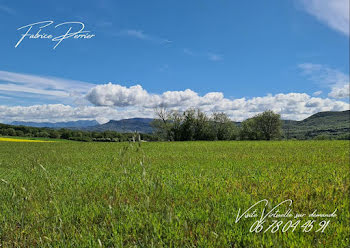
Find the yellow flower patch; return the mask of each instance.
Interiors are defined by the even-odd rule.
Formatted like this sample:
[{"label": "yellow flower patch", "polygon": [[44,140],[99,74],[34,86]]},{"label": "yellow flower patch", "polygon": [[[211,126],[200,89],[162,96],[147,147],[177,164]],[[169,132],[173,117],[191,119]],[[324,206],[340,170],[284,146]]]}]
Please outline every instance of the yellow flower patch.
[{"label": "yellow flower patch", "polygon": [[55,141],[50,141],[38,140],[34,140],[22,139],[8,138],[0,137],[0,141],[16,142],[53,142]]}]

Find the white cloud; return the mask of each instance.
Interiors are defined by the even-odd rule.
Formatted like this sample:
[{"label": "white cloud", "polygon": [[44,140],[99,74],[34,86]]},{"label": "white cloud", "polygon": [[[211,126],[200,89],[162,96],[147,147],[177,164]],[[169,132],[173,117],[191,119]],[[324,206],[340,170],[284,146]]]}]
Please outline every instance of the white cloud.
[{"label": "white cloud", "polygon": [[349,0],[299,0],[302,4],[306,11],[310,14],[314,16],[320,21],[326,24],[330,27],[348,36],[349,36]]},{"label": "white cloud", "polygon": [[[69,121],[80,120],[90,120],[94,119],[105,122],[109,120],[114,120],[137,117],[154,117],[154,110],[151,106],[155,107],[160,106],[166,102],[170,109],[184,110],[190,107],[196,107],[209,114],[215,111],[223,111],[229,115],[232,120],[241,121],[269,109],[281,114],[283,119],[301,120],[315,113],[323,111],[340,111],[350,109],[347,103],[327,98],[322,98],[312,97],[304,93],[296,93],[269,95],[262,97],[256,97],[249,99],[244,98],[231,100],[224,97],[222,93],[218,92],[212,92],[202,96],[191,90],[179,91],[169,91],[159,95],[150,94],[139,86],[120,89],[121,85],[116,91],[121,104],[117,100],[114,107],[104,106],[80,106],[76,107],[60,104],[56,104],[25,106],[0,106],[0,122],[24,121],[47,122]],[[129,99],[134,104],[126,104]],[[110,86],[101,89],[110,90]],[[148,102],[143,100],[149,100],[152,104]],[[111,98],[112,103],[114,98]]]},{"label": "white cloud", "polygon": [[303,74],[307,76],[311,80],[319,84],[323,87],[327,87],[331,89],[331,92],[327,95],[330,97],[336,98],[338,99],[349,98],[349,75],[347,75],[338,70],[330,68],[328,66],[317,64],[305,63],[298,66],[303,70]]},{"label": "white cloud", "polygon": [[59,122],[64,121],[87,120],[96,120],[100,122],[106,122],[111,119],[115,120],[136,117],[153,117],[153,109],[143,110],[136,108],[127,108],[120,110],[116,108],[88,106],[82,106],[74,107],[69,105],[57,104],[48,104],[46,105],[18,106],[8,106],[0,105],[0,122],[4,122],[9,123],[13,121],[23,121],[46,122]]},{"label": "white cloud", "polygon": [[7,83],[8,84],[0,84],[0,91],[19,92],[24,92],[32,94],[38,94],[51,96],[62,97],[69,97],[69,93],[64,91],[58,90],[47,90],[38,88],[28,87],[20,85]]},{"label": "white cloud", "polygon": [[71,98],[75,96],[77,97],[87,93],[86,92],[90,89],[96,85],[94,84],[80,81],[70,80],[60,78],[52,77],[41,76],[19,73],[10,72],[6,71],[0,71],[0,93],[9,92],[19,92],[31,94],[39,94],[43,96],[54,96],[60,98]]},{"label": "white cloud", "polygon": [[349,84],[345,84],[345,85],[338,87],[333,87],[331,91],[328,95],[331,97],[340,99],[345,98],[349,98],[349,94],[350,90],[349,88]]},{"label": "white cloud", "polygon": [[6,96],[0,95],[0,99],[11,100],[13,100],[13,97]]},{"label": "white cloud", "polygon": [[144,33],[144,31],[139,30],[127,29],[129,30],[124,30],[118,33],[117,35],[120,36],[126,36],[133,37],[138,39],[152,42],[162,44],[172,43],[171,42],[170,40],[158,37]]},{"label": "white cloud", "polygon": [[313,96],[318,96],[322,94],[322,91],[317,91],[313,93]]},{"label": "white cloud", "polygon": [[91,89],[85,97],[93,104],[97,106],[114,106],[118,107],[137,106],[148,108],[152,108],[160,106],[174,107],[194,105],[205,105],[212,104],[223,99],[223,94],[219,92],[211,92],[202,97],[201,97],[195,92],[189,89],[182,91],[167,91],[161,94],[150,94],[139,85],[132,86],[128,88],[117,84],[108,83],[103,85],[98,85]]},{"label": "white cloud", "polygon": [[[188,108],[198,108],[207,113],[222,111],[227,113],[233,120],[241,121],[265,110],[270,109],[281,114],[283,118],[288,119],[300,120],[320,111],[339,111],[349,109],[348,103],[330,98],[313,97],[304,93],[294,93],[270,95],[261,97],[232,99],[225,98],[223,92],[211,92],[201,95],[190,89],[179,91],[168,91],[158,94],[149,93],[140,85],[128,87],[112,83],[101,85],[96,85],[84,82],[63,79],[0,71],[0,93],[4,92],[9,96],[9,92],[16,92],[13,96],[18,96],[19,92],[29,94],[38,94],[58,99],[61,103],[68,99],[77,98],[85,100],[81,105],[75,106],[60,104],[50,104],[26,106],[0,106],[0,122],[22,121],[53,122],[86,119],[93,119],[107,121],[113,119],[122,119],[136,117],[153,117],[155,107],[165,106],[171,109],[184,110]],[[349,89],[345,87],[347,77],[338,71],[330,69],[321,65],[307,64],[299,65],[312,80],[321,80],[332,89],[328,96],[335,98],[344,97]]]},{"label": "white cloud", "polygon": [[220,111],[226,112],[232,119],[241,121],[265,110],[270,109],[281,114],[283,118],[299,120],[309,116],[314,113],[322,111],[338,111],[348,109],[348,104],[342,101],[325,98],[312,97],[305,93],[294,93],[270,95],[248,99],[244,98],[236,99],[229,99],[224,97],[223,93],[219,92],[210,92],[202,96],[195,92],[189,89],[182,91],[167,91],[161,94],[153,94],[149,93],[139,85],[128,87],[110,83],[103,85],[99,85],[91,89],[86,97],[90,102],[97,106],[124,107],[136,107],[144,111],[157,107],[165,106],[171,109],[183,110],[189,108],[199,108],[208,113]]},{"label": "white cloud", "polygon": [[139,85],[133,86],[129,88],[119,85],[110,83],[103,85],[98,85],[90,90],[87,95],[87,99],[92,103],[98,106],[113,106],[122,107],[139,105],[144,102],[148,102],[150,97],[148,93]]}]

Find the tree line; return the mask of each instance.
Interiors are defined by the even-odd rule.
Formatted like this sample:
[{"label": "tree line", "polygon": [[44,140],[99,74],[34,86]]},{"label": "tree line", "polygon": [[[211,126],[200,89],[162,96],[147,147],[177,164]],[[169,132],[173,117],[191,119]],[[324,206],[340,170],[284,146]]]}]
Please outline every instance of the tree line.
[{"label": "tree line", "polygon": [[88,142],[92,141],[101,142],[120,142],[140,139],[147,141],[184,141],[207,140],[264,140],[279,139],[281,136],[281,125],[280,116],[271,111],[267,111],[252,118],[248,119],[237,125],[224,113],[213,113],[211,117],[198,109],[189,109],[183,112],[175,111],[169,111],[163,108],[156,111],[157,117],[151,124],[154,130],[154,134],[122,133],[111,131],[105,131],[101,132],[64,129],[56,129],[0,124],[0,135],[5,136],[34,137],[58,139],[63,139]]},{"label": "tree line", "polygon": [[156,109],[157,119],[152,122],[152,125],[155,130],[155,134],[160,140],[175,141],[213,140],[265,140],[280,139],[282,132],[281,126],[282,126],[280,115],[269,110],[255,116],[237,124],[231,121],[227,114],[223,113],[213,113],[210,117],[206,114],[198,109],[189,109],[183,112],[175,111],[168,111],[166,108]]},{"label": "tree line", "polygon": [[17,126],[4,124],[0,124],[0,135],[5,136],[33,137],[61,139],[90,142],[90,141],[103,142],[118,142],[129,141],[135,139],[140,139],[150,141],[154,141],[154,136],[150,134],[126,133],[121,133],[113,131],[106,131],[102,132],[88,131],[75,130],[65,129],[57,129],[43,128],[23,126]]},{"label": "tree line", "polygon": [[[101,132],[95,131],[88,131],[65,129],[40,128],[36,127],[18,126],[4,124],[0,124],[0,136],[39,137],[43,138],[62,139],[91,142],[89,141],[102,142],[119,142],[136,140],[153,141],[184,141],[207,140],[265,140],[288,139],[288,128],[287,134],[282,132],[282,123],[280,115],[268,110],[242,122],[234,122],[224,113],[214,113],[210,116],[206,114],[198,109],[190,109],[183,111],[171,111],[164,108],[155,110],[157,118],[151,123],[154,131],[152,134],[136,133],[121,133],[113,131],[105,131]],[[325,134],[319,135],[294,137],[294,139],[350,139],[349,133],[335,137]]]}]

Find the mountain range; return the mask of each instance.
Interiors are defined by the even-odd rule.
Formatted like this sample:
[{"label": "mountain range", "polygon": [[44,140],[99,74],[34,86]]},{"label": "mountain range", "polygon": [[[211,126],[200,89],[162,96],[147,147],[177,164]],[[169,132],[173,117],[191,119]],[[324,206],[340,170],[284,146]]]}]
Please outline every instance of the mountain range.
[{"label": "mountain range", "polygon": [[15,121],[9,124],[12,124],[10,125],[23,126],[39,127],[56,128],[74,128],[89,127],[99,125],[99,123],[95,120],[77,120],[79,121],[59,122],[55,122],[57,123],[51,122],[33,122]]},{"label": "mountain range", "polygon": [[[350,110],[345,111],[330,111],[317,113],[301,121],[287,120],[282,120],[282,127],[285,138],[295,138],[299,139],[306,138],[312,138],[316,136],[323,135],[331,136],[348,135],[350,131]],[[112,120],[104,124],[100,124],[96,121],[83,120],[70,122],[63,122],[51,123],[47,122],[43,123],[31,122],[12,122],[11,125],[20,125],[36,127],[63,128],[77,129],[89,131],[114,131],[126,133],[136,131],[142,133],[152,133],[153,129],[151,125],[153,118],[130,118],[132,119]],[[234,122],[239,126],[240,122]]]},{"label": "mountain range", "polygon": [[153,132],[153,128],[151,126],[151,122],[155,119],[149,118],[133,118],[129,119],[115,120],[110,120],[110,121],[104,124],[96,125],[97,126],[87,127],[83,128],[83,130],[92,131],[115,131],[125,133],[130,132],[134,132],[136,131],[142,133],[151,133]]}]

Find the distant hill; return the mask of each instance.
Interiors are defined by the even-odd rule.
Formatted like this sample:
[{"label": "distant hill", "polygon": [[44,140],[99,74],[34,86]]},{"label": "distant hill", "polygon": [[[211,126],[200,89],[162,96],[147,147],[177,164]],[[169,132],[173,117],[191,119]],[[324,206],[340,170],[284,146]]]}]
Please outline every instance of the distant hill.
[{"label": "distant hill", "polygon": [[154,119],[150,118],[132,118],[130,119],[116,120],[112,120],[107,123],[90,127],[84,128],[85,130],[92,131],[114,131],[126,133],[127,132],[134,132],[136,131],[142,133],[152,133],[153,129],[150,124]]},{"label": "distant hill", "polygon": [[349,135],[350,129],[350,111],[348,110],[346,111],[340,111],[342,112],[334,111],[320,112],[313,115],[301,121],[284,120],[283,125],[284,137],[288,138],[307,139],[322,135],[327,136],[336,137],[344,135]]},{"label": "distant hill", "polygon": [[61,122],[52,123],[50,122],[31,122],[15,121],[11,123],[11,125],[22,126],[40,127],[55,128],[82,128],[99,125],[99,123],[95,120],[77,120],[79,121]]},{"label": "distant hill", "polygon": [[[336,111],[319,112],[301,121],[287,120],[283,120],[282,123],[283,134],[284,138],[293,139],[291,138],[302,139],[310,139],[320,135],[335,137],[349,135],[350,131],[350,110],[340,112]],[[101,132],[104,131],[115,131],[123,133],[134,132],[136,131],[142,133],[152,133],[153,129],[150,124],[154,120],[151,118],[130,118],[132,119],[112,120],[104,124],[99,124],[95,121],[83,121],[69,122],[47,123],[23,122],[13,122],[12,125],[21,125],[37,127],[64,128],[68,128],[76,130],[95,131]],[[234,122],[239,126],[240,122]]]},{"label": "distant hill", "polygon": [[[282,121],[283,136],[286,138],[309,139],[321,135],[332,136],[334,137],[344,135],[349,135],[350,129],[350,110],[340,112],[336,111],[320,112],[313,115],[301,121],[287,120]],[[112,120],[105,124],[99,125],[92,127],[85,128],[85,130],[94,131],[106,131],[106,130],[122,132],[132,132],[137,131],[143,133],[152,133],[153,129],[149,124],[154,120],[150,118],[133,118],[131,119],[127,119],[116,121]],[[234,122],[239,126],[241,122]]]}]

